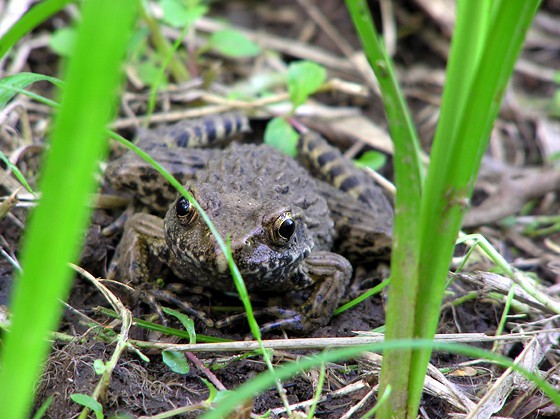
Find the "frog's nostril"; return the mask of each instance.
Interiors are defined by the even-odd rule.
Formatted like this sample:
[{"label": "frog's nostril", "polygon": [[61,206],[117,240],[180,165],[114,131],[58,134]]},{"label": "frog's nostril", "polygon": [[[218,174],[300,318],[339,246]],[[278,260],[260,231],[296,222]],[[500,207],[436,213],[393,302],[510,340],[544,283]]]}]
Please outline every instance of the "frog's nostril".
[{"label": "frog's nostril", "polygon": [[244,238],[246,239],[236,240],[231,242],[230,247],[233,252],[241,250],[247,250],[252,248],[253,246],[253,241],[249,238]]}]

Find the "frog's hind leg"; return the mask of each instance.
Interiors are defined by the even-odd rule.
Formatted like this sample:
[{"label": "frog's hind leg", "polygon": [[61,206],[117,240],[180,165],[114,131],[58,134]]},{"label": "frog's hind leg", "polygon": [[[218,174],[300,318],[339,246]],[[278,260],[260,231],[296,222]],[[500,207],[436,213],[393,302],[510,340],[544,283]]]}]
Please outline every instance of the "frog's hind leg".
[{"label": "frog's hind leg", "polygon": [[144,143],[151,144],[156,143],[164,146],[169,149],[180,148],[180,149],[191,148],[212,148],[221,146],[230,141],[238,134],[242,134],[250,131],[248,119],[245,114],[238,112],[230,112],[191,119],[183,120],[171,125],[166,125],[150,130],[139,129],[138,136],[141,140],[137,143],[141,148]]},{"label": "frog's hind leg", "polygon": [[330,212],[335,225],[334,246],[335,251],[343,254],[352,262],[364,263],[379,260],[389,259],[392,243],[393,210],[383,204],[378,208],[372,208],[360,201],[351,198],[347,194],[324,182],[318,182],[319,192],[327,201]]},{"label": "frog's hind leg", "polygon": [[339,150],[331,145],[316,132],[310,131],[301,135],[298,141],[299,161],[314,177],[331,185],[373,209],[379,209],[392,215],[391,207],[381,188],[362,170],[355,166],[353,162],[343,156]]}]

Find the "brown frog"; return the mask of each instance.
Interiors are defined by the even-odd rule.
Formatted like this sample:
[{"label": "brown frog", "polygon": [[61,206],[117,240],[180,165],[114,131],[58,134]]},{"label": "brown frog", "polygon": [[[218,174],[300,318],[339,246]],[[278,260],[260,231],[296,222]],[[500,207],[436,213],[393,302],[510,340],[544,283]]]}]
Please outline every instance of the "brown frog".
[{"label": "brown frog", "polygon": [[[391,243],[393,213],[390,205],[379,188],[336,149],[314,132],[302,135],[298,143],[300,163],[267,145],[241,144],[233,143],[224,149],[206,148],[234,134],[248,130],[247,118],[239,114],[225,114],[143,132],[137,144],[147,151],[183,184],[206,212],[223,238],[230,237],[232,255],[250,292],[275,293],[311,288],[312,293],[301,307],[275,310],[283,318],[264,329],[280,327],[305,332],[327,323],[345,292],[352,274],[351,260],[363,262],[388,256]],[[139,285],[150,280],[149,254],[154,255],[172,270],[175,275],[188,283],[223,291],[235,291],[226,258],[200,215],[187,199],[178,195],[153,168],[130,152],[107,165],[106,176],[115,188],[133,190],[136,201],[156,213],[168,208],[165,219],[145,213],[134,213],[126,222],[124,234],[110,268],[111,275]],[[177,303],[176,299],[154,290],[156,297]]]}]

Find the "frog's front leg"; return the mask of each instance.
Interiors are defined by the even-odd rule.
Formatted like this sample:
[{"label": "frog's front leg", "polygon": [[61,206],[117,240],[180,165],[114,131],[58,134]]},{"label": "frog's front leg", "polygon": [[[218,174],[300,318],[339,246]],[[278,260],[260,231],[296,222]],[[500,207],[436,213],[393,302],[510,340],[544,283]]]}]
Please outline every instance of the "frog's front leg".
[{"label": "frog's front leg", "polygon": [[265,311],[281,318],[265,325],[260,330],[264,332],[280,328],[301,332],[309,332],[328,323],[347,289],[352,273],[352,267],[349,261],[341,255],[326,251],[312,252],[305,260],[293,277],[294,287],[301,289],[312,287],[314,291],[300,308],[292,309],[287,309],[275,307]]},{"label": "frog's front leg", "polygon": [[349,261],[341,255],[335,253],[324,251],[311,253],[305,260],[300,268],[300,273],[308,278],[313,284],[314,289],[311,295],[303,305],[300,310],[303,316],[302,321],[303,329],[307,331],[317,327],[323,326],[328,323],[347,289],[350,280],[352,275],[352,267]]},{"label": "frog's front leg", "polygon": [[109,268],[109,278],[117,278],[122,282],[137,284],[142,284],[150,281],[150,270],[148,265],[148,261],[150,253],[157,256],[165,254],[167,247],[165,240],[163,226],[163,219],[152,215],[141,213],[137,213],[128,218],[124,228],[123,236],[117,248]]},{"label": "frog's front leg", "polygon": [[133,284],[137,297],[145,302],[164,320],[164,316],[158,301],[163,301],[175,305],[180,309],[201,319],[210,327],[213,323],[204,314],[178,299],[173,293],[158,288],[152,279],[149,263],[150,255],[155,256],[167,265],[173,263],[169,259],[171,255],[165,240],[163,225],[163,219],[149,214],[138,213],[131,216],[126,222],[123,235],[110,265],[108,277],[112,279],[117,278],[122,282]]}]

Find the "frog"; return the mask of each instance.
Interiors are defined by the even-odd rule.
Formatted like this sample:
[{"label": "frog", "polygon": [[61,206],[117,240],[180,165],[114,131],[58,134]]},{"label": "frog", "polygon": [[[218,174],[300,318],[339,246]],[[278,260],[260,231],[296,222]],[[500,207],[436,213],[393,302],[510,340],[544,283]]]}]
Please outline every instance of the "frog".
[{"label": "frog", "polygon": [[[352,264],[387,259],[391,248],[393,211],[388,199],[371,178],[316,132],[309,131],[299,136],[297,160],[266,144],[258,143],[241,144],[230,139],[250,132],[248,117],[240,113],[228,113],[191,120],[140,132],[137,144],[168,170],[188,191],[210,218],[221,237],[228,238],[231,253],[249,293],[279,295],[296,290],[308,290],[307,299],[296,307],[279,307],[265,310],[278,318],[260,329],[264,331],[278,328],[305,333],[327,324],[346,292],[353,273]],[[185,197],[175,191],[153,167],[130,151],[108,164],[104,175],[115,190],[128,190],[134,197],[135,207],[143,207],[143,211],[135,211],[127,218],[122,236],[109,269],[109,277],[136,284],[145,284],[151,281],[150,257],[154,257],[170,269],[186,288],[199,286],[225,292],[236,291],[227,257],[194,205]],[[152,289],[149,300],[156,308],[155,299],[171,302],[213,325],[204,313],[184,304],[173,294]]]}]

